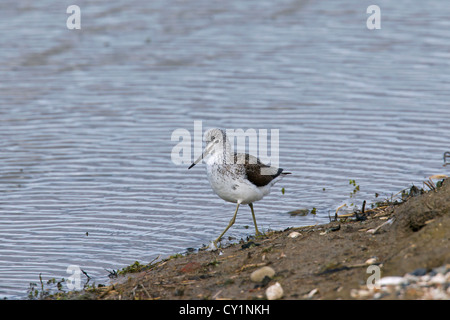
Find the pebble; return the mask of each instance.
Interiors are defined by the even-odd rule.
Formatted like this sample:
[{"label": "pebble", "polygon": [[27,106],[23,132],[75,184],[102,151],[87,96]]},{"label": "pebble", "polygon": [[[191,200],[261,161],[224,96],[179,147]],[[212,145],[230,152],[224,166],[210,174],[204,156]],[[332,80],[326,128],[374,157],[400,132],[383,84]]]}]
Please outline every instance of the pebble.
[{"label": "pebble", "polygon": [[423,276],[427,274],[427,269],[425,268],[419,268],[410,273],[409,274],[413,276]]},{"label": "pebble", "polygon": [[439,273],[437,274],[430,279],[430,283],[433,284],[444,284],[446,282],[446,278],[443,274]]},{"label": "pebble", "polygon": [[374,264],[377,260],[377,259],[376,257],[372,257],[372,258],[367,259],[365,262],[366,265],[370,265]]},{"label": "pebble", "polygon": [[295,232],[292,232],[287,236],[291,238],[296,238],[302,235],[298,232],[294,231]]},{"label": "pebble", "polygon": [[271,286],[266,289],[266,296],[268,300],[276,300],[282,298],[282,297],[284,293],[282,288],[279,282],[276,282],[275,284]]},{"label": "pebble", "polygon": [[440,273],[444,274],[449,272],[450,270],[450,264],[449,264],[439,267],[433,269],[432,271],[434,274],[439,273]]},{"label": "pebble", "polygon": [[392,286],[405,284],[409,281],[408,280],[402,277],[394,276],[390,276],[388,277],[384,277],[379,280],[378,284],[381,286]]},{"label": "pebble", "polygon": [[366,286],[362,285],[359,289],[352,289],[350,293],[352,298],[359,299],[380,299],[385,297],[390,298],[395,297],[401,299],[417,299],[440,300],[450,300],[450,269],[448,264],[434,269],[427,273],[426,268],[420,268],[406,274],[402,277],[395,276],[382,278],[377,282],[378,286],[370,289]]},{"label": "pebble", "polygon": [[352,289],[350,292],[350,296],[353,298],[358,299],[365,299],[370,298],[371,294],[372,293],[368,290],[361,289],[361,290],[356,289]]},{"label": "pebble", "polygon": [[252,273],[250,276],[251,281],[256,282],[261,282],[266,276],[272,279],[275,274],[275,270],[273,268],[266,266],[263,267],[258,269],[253,272]]},{"label": "pebble", "polygon": [[316,288],[312,290],[307,294],[307,295],[306,297],[311,299],[311,298],[319,292],[319,290],[320,289]]}]

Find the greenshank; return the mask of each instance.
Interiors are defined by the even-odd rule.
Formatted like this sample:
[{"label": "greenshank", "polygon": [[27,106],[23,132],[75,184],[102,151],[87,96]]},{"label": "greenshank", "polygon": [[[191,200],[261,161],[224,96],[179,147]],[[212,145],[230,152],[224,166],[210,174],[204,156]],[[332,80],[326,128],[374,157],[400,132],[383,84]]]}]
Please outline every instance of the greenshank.
[{"label": "greenshank", "polygon": [[207,131],[205,135],[206,146],[203,151],[202,155],[192,163],[188,169],[190,169],[203,159],[206,164],[207,176],[210,184],[214,192],[223,200],[237,204],[234,214],[228,225],[225,229],[213,243],[214,247],[217,248],[217,244],[230,227],[234,224],[240,204],[248,204],[251,210],[256,235],[260,235],[257,225],[253,207],[253,203],[268,195],[272,186],[290,172],[283,172],[283,169],[270,166],[264,164],[257,158],[248,154],[231,152],[231,146],[224,130],[215,128]]}]

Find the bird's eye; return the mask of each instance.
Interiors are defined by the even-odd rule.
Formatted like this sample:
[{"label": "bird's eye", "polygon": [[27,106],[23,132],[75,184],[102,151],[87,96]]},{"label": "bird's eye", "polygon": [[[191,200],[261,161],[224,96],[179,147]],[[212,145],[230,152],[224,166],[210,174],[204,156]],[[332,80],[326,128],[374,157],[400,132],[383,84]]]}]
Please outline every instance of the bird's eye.
[{"label": "bird's eye", "polygon": [[211,139],[211,141],[215,139],[215,136],[212,136]]}]

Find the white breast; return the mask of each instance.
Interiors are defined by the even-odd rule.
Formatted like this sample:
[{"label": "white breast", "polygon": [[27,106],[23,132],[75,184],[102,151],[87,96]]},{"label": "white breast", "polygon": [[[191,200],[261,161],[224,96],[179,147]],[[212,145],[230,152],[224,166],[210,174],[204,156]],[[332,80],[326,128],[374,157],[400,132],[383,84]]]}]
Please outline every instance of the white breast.
[{"label": "white breast", "polygon": [[[242,204],[248,204],[262,199],[268,192],[271,188],[259,188],[254,185],[245,179],[245,175],[241,174],[237,168],[237,170],[225,171],[226,167],[222,165],[213,164],[211,165],[207,165],[207,173],[208,179],[213,190],[223,200],[235,203],[238,202]],[[236,168],[236,166],[232,166],[232,168]]]}]

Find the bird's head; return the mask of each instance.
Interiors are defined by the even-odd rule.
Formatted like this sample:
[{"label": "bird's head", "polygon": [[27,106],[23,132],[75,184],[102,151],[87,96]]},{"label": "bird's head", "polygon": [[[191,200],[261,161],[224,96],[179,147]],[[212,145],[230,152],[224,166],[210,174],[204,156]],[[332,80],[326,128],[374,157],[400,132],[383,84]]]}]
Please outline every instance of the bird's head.
[{"label": "bird's head", "polygon": [[206,143],[206,146],[203,151],[201,156],[196,159],[191,165],[188,169],[192,168],[194,166],[203,159],[212,154],[220,150],[222,153],[226,140],[227,142],[226,134],[224,130],[216,128],[214,128],[207,131],[204,136],[204,139]]}]

